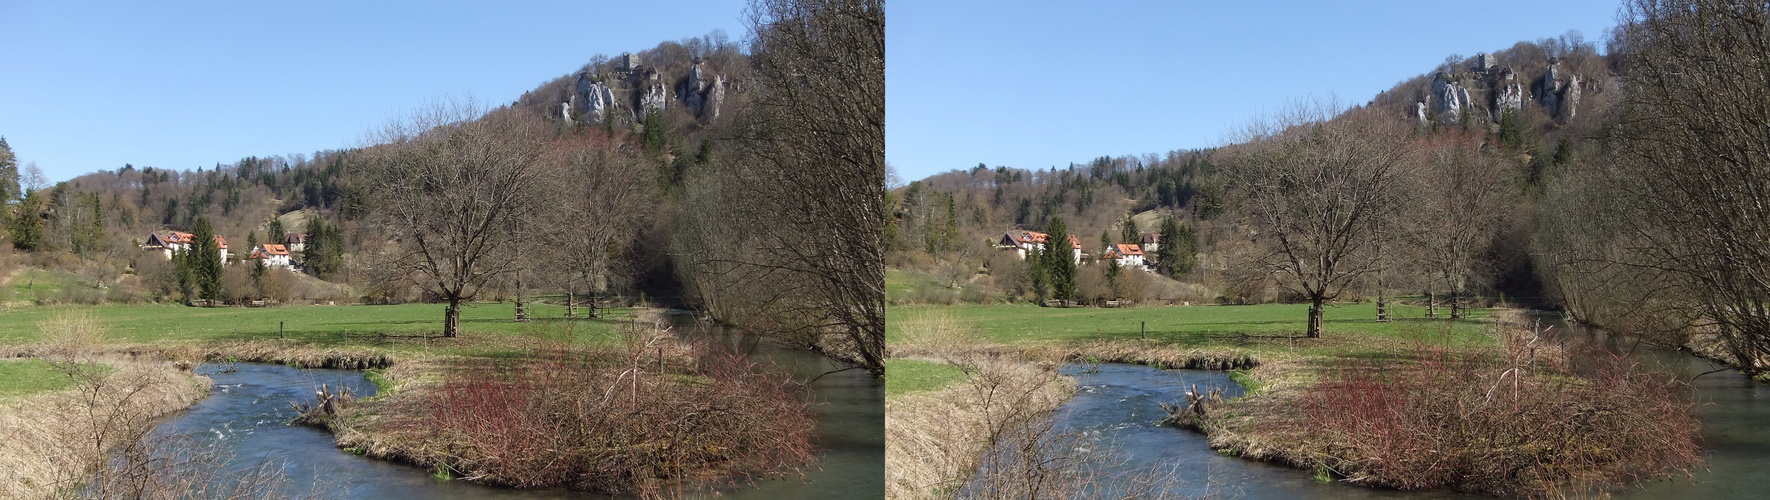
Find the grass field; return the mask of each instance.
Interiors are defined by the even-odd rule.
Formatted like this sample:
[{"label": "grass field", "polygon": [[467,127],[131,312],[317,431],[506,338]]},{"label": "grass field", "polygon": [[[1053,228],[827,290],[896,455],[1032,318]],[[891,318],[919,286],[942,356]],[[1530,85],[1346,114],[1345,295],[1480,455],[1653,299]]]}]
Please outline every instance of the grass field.
[{"label": "grass field", "polygon": [[[440,333],[446,305],[434,304],[368,305],[203,308],[168,304],[139,305],[59,306],[13,306],[0,313],[0,344],[30,343],[39,339],[38,323],[55,315],[71,312],[88,314],[103,324],[113,342],[138,342],[278,339],[280,327],[288,339],[323,347],[358,344],[372,341],[381,334],[400,335],[435,334]],[[519,334],[565,325],[564,307],[537,303],[530,306],[533,323],[515,323],[513,303],[483,303],[463,306],[461,322],[463,336]],[[577,330],[579,343],[612,340],[617,324],[634,310],[619,308],[602,311],[603,318],[568,321]]]},{"label": "grass field", "polygon": [[0,288],[0,302],[31,301],[37,300],[39,296],[54,297],[61,295],[64,287],[77,287],[83,292],[101,293],[98,289],[73,273],[40,269],[24,269],[9,281],[4,288]]},{"label": "grass field", "polygon": [[888,359],[886,363],[886,396],[890,397],[907,393],[940,389],[946,385],[963,379],[965,374],[951,365],[943,362],[903,359]]},{"label": "grass field", "polygon": [[[1244,306],[1159,306],[1116,308],[1049,308],[1027,305],[899,306],[887,310],[887,343],[903,342],[900,325],[931,314],[947,314],[989,342],[1012,344],[1034,342],[1140,339],[1145,333],[1152,341],[1183,345],[1200,345],[1236,341],[1242,335],[1301,335],[1306,327],[1308,304],[1268,304]],[[1351,335],[1409,340],[1423,333],[1436,333],[1447,328],[1451,342],[1486,341],[1488,309],[1468,309],[1462,320],[1450,321],[1447,308],[1440,307],[1439,319],[1425,320],[1425,307],[1396,305],[1391,307],[1392,322],[1376,323],[1373,303],[1356,303],[1326,307],[1323,338]]]},{"label": "grass field", "polygon": [[20,359],[18,360],[0,360],[0,402],[12,397],[27,395],[39,392],[63,389],[72,386],[72,381],[67,376],[51,367],[48,362],[41,359]]}]

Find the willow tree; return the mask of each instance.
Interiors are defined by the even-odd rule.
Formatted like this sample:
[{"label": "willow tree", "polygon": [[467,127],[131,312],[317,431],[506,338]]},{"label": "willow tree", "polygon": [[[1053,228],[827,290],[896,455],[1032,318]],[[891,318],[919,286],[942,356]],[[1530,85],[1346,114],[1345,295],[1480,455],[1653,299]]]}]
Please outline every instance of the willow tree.
[{"label": "willow tree", "polygon": [[1414,167],[1409,127],[1398,119],[1367,109],[1353,109],[1342,113],[1331,103],[1298,104],[1280,117],[1250,129],[1246,142],[1229,151],[1231,183],[1239,196],[1242,220],[1261,250],[1259,263],[1280,283],[1310,301],[1307,336],[1320,337],[1325,303],[1335,299],[1354,282],[1380,268],[1375,254],[1379,234],[1372,230],[1381,220],[1397,216],[1403,207],[1403,185],[1411,179]]},{"label": "willow tree", "polygon": [[369,149],[353,179],[366,192],[367,214],[385,229],[398,248],[384,261],[423,289],[447,301],[443,336],[457,336],[461,303],[473,299],[490,282],[512,274],[518,269],[520,249],[534,241],[534,231],[517,231],[519,225],[540,215],[546,201],[542,187],[551,182],[546,142],[551,133],[535,118],[504,108],[485,113],[471,102],[439,103],[402,122],[389,125],[377,139],[382,144]]}]

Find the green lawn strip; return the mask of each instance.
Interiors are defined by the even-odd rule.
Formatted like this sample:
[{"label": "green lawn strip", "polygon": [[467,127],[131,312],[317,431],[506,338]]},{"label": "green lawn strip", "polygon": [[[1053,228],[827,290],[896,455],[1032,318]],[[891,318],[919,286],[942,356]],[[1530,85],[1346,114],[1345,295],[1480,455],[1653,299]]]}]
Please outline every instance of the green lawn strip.
[{"label": "green lawn strip", "polygon": [[73,273],[40,269],[25,269],[13,278],[0,293],[0,302],[31,302],[37,300],[40,294],[44,297],[58,297],[64,286],[76,286],[86,289],[97,289]]},{"label": "green lawn strip", "polygon": [[[1308,304],[1268,304],[1245,306],[1154,306],[1119,308],[1049,308],[1027,305],[904,306],[887,309],[887,342],[902,342],[900,325],[931,314],[949,315],[991,343],[1022,344],[1103,340],[1140,340],[1145,334],[1151,343],[1191,348],[1226,347],[1261,349],[1289,348],[1282,342],[1247,342],[1243,335],[1259,337],[1302,335],[1306,327]],[[1345,354],[1417,340],[1453,346],[1492,343],[1486,333],[1490,328],[1488,309],[1467,309],[1463,319],[1451,321],[1445,308],[1440,308],[1438,319],[1425,319],[1425,307],[1397,305],[1391,307],[1392,322],[1376,323],[1374,303],[1354,303],[1327,307],[1321,348]]]},{"label": "green lawn strip", "polygon": [[914,392],[940,389],[948,384],[964,379],[966,375],[956,367],[944,362],[907,359],[889,359],[885,361],[886,369],[886,396],[890,397]]},{"label": "green lawn strip", "polygon": [[24,396],[42,392],[64,389],[72,386],[72,380],[64,373],[54,368],[47,362],[41,359],[19,359],[15,360],[0,360],[0,400]]},{"label": "green lawn strip", "polygon": [[[446,305],[437,304],[252,307],[207,308],[165,304],[140,305],[60,306],[15,306],[0,315],[0,344],[34,343],[40,336],[38,323],[65,312],[85,313],[104,323],[112,342],[137,342],[141,343],[279,339],[280,331],[291,341],[318,347],[356,347],[382,344],[380,335],[434,335],[440,333]],[[574,344],[597,344],[618,342],[618,325],[627,322],[633,308],[603,309],[601,318],[564,319],[564,307],[550,304],[531,304],[531,323],[514,323],[514,306],[510,303],[482,303],[463,306],[461,322],[464,337],[503,336],[528,336],[562,338],[569,327]],[[497,356],[503,351],[494,343],[462,347],[460,354]],[[407,348],[422,349],[426,347],[406,342]]]}]

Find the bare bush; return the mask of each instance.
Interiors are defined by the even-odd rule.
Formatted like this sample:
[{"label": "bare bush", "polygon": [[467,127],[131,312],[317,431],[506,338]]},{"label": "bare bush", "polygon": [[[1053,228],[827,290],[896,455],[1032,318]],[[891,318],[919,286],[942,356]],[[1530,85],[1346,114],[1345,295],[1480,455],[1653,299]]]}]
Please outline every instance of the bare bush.
[{"label": "bare bush", "polygon": [[87,480],[89,474],[106,462],[108,454],[119,447],[131,447],[158,417],[185,408],[206,394],[208,378],[193,378],[167,364],[120,361],[100,364],[92,358],[81,356],[60,356],[53,364],[76,384],[73,389],[0,405],[0,434],[8,437],[0,442],[0,496],[11,498],[37,498],[65,495]]},{"label": "bare bush", "polygon": [[527,488],[561,486],[595,491],[655,494],[671,483],[753,478],[792,471],[812,459],[814,422],[804,388],[779,371],[767,369],[744,356],[704,344],[689,346],[649,327],[627,328],[622,346],[575,349],[557,341],[525,362],[472,364],[454,372],[436,386],[417,388],[374,401],[383,417],[360,419],[334,401],[332,418],[316,415],[339,434],[340,445],[362,447],[369,455],[407,461],[476,482]]},{"label": "bare bush", "polygon": [[1587,353],[1592,366],[1570,372],[1565,357],[1535,330],[1510,328],[1503,330],[1502,350],[1471,354],[1420,344],[1403,366],[1360,360],[1341,361],[1300,397],[1299,407],[1288,422],[1290,431],[1314,435],[1319,439],[1291,457],[1303,465],[1329,469],[1349,482],[1411,490],[1444,488],[1499,495],[1556,495],[1613,487],[1686,472],[1701,459],[1697,442],[1700,426],[1688,386],[1671,374],[1647,370],[1621,355],[1605,352]]}]

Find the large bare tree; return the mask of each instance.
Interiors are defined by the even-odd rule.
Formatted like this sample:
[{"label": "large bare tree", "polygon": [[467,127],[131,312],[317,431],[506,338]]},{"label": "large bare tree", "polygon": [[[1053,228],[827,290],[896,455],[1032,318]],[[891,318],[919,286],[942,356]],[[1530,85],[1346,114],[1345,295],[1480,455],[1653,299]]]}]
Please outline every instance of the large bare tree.
[{"label": "large bare tree", "polygon": [[748,317],[767,320],[758,327],[851,361],[875,374],[883,374],[884,334],[883,252],[884,210],[884,5],[880,0],[754,0],[750,13],[757,92],[730,154],[692,175],[677,246],[689,283],[716,313],[738,309],[752,312]]},{"label": "large bare tree", "polygon": [[506,108],[485,112],[470,102],[442,102],[389,127],[377,139],[381,145],[370,148],[354,179],[367,193],[368,213],[399,246],[388,262],[426,291],[448,301],[443,336],[457,336],[461,303],[472,299],[486,284],[520,269],[522,249],[533,241],[535,227],[519,227],[535,220],[544,203],[542,187],[550,183],[547,140],[553,135],[533,117]]},{"label": "large bare tree", "polygon": [[1695,309],[1741,368],[1757,374],[1770,359],[1770,244],[1770,157],[1770,44],[1770,4],[1706,0],[1630,0],[1621,12],[1619,53],[1624,63],[1623,111],[1615,128],[1617,143],[1610,173],[1639,223],[1631,225],[1624,262],[1644,272],[1666,276],[1680,287],[1681,302]]},{"label": "large bare tree", "polygon": [[1321,336],[1324,304],[1336,298],[1356,280],[1379,269],[1378,255],[1380,228],[1401,210],[1404,196],[1402,185],[1411,179],[1411,169],[1416,168],[1409,128],[1401,121],[1367,109],[1354,109],[1341,113],[1333,103],[1299,103],[1271,121],[1255,125],[1248,133],[1247,142],[1228,149],[1230,183],[1239,195],[1241,217],[1263,250],[1259,262],[1278,282],[1310,300],[1307,336]]},{"label": "large bare tree", "polygon": [[1423,145],[1423,168],[1419,170],[1418,195],[1403,208],[1412,228],[1400,228],[1402,234],[1412,236],[1429,274],[1428,283],[1443,283],[1450,294],[1451,318],[1460,318],[1462,298],[1471,282],[1485,277],[1481,257],[1498,234],[1520,198],[1519,185],[1513,170],[1492,152],[1484,150],[1487,145],[1482,137],[1453,131],[1433,138]]},{"label": "large bare tree", "polygon": [[558,158],[560,178],[549,187],[549,221],[541,236],[547,242],[551,280],[569,293],[586,292],[593,294],[600,293],[610,287],[615,273],[612,257],[631,242],[655,209],[655,183],[650,177],[651,173],[631,145],[593,134],[572,137],[562,146]]}]

